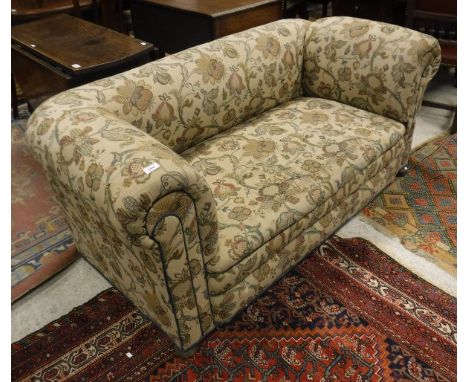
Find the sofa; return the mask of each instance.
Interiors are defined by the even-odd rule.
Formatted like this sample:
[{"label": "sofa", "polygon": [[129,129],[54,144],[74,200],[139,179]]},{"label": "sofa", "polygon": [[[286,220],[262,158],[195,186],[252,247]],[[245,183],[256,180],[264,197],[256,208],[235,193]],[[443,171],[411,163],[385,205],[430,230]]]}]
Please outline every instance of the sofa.
[{"label": "sofa", "polygon": [[438,42],[432,37],[394,25],[347,17],[331,17],[312,22],[298,19],[282,20],[203,44],[134,69],[56,95],[39,106],[28,121],[27,142],[41,164],[64,211],[79,252],[171,338],[180,354],[188,354],[207,334],[230,319],[366,205],[393,179],[408,159],[417,111],[427,84],[439,68],[440,52]]}]

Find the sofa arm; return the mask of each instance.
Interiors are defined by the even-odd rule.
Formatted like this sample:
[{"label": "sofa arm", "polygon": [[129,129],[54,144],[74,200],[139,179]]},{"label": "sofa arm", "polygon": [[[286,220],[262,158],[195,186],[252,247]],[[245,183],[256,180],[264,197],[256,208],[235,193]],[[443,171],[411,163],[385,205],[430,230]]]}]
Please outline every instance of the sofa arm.
[{"label": "sofa arm", "polygon": [[440,63],[440,47],[438,41],[434,38],[416,31],[394,25],[373,21],[348,17],[329,17],[311,23],[305,39],[303,85],[305,93],[334,100],[392,118],[406,125],[411,136],[415,115],[421,103],[427,84],[437,71]]},{"label": "sofa arm", "polygon": [[[28,121],[27,140],[35,155],[45,169],[52,187],[63,208],[78,249],[92,264],[148,316],[163,328],[181,349],[188,349],[213,327],[213,322],[205,275],[205,261],[217,252],[217,226],[215,204],[210,188],[205,179],[177,154],[134,126],[119,119],[105,110],[95,107],[60,105],[55,96],[40,106]],[[154,163],[159,167],[150,173],[145,173],[145,168]],[[74,92],[67,92],[69,98]]]}]

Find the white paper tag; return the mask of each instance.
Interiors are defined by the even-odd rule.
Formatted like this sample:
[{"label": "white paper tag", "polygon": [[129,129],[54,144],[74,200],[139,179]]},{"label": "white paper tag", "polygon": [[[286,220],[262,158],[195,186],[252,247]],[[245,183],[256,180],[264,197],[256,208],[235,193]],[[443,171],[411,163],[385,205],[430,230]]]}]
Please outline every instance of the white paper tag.
[{"label": "white paper tag", "polygon": [[144,168],[143,169],[143,170],[145,174],[149,174],[159,168],[161,166],[157,163],[153,163],[148,166]]},{"label": "white paper tag", "polygon": [[128,353],[127,351],[126,356],[129,358],[133,357],[133,354],[129,352]]}]

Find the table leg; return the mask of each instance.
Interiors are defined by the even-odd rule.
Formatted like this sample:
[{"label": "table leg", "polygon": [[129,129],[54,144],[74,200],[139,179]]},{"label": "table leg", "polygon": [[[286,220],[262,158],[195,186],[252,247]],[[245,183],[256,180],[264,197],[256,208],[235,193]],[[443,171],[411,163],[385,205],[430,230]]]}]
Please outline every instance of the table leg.
[{"label": "table leg", "polygon": [[19,114],[18,107],[18,101],[16,88],[16,84],[13,73],[11,75],[11,105],[13,112],[13,114],[14,118],[18,118]]}]

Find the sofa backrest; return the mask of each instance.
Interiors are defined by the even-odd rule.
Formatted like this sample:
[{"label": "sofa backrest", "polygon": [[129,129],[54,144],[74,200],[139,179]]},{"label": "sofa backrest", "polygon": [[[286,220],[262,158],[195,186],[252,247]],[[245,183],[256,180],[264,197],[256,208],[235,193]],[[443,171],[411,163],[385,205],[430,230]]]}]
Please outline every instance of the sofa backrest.
[{"label": "sofa backrest", "polygon": [[373,21],[348,17],[329,17],[315,21],[308,30],[305,41],[303,86],[305,95],[311,95],[334,100],[389,117],[407,125],[411,124],[418,109],[427,84],[438,69],[440,61],[440,48],[437,40],[430,36],[405,28],[394,25]]},{"label": "sofa backrest", "polygon": [[189,49],[112,77],[91,83],[72,91],[84,98],[95,97],[100,107],[135,125],[175,151],[179,153],[200,142],[253,116],[299,95],[302,90],[301,84],[304,37],[310,22],[303,20],[281,20]]}]

